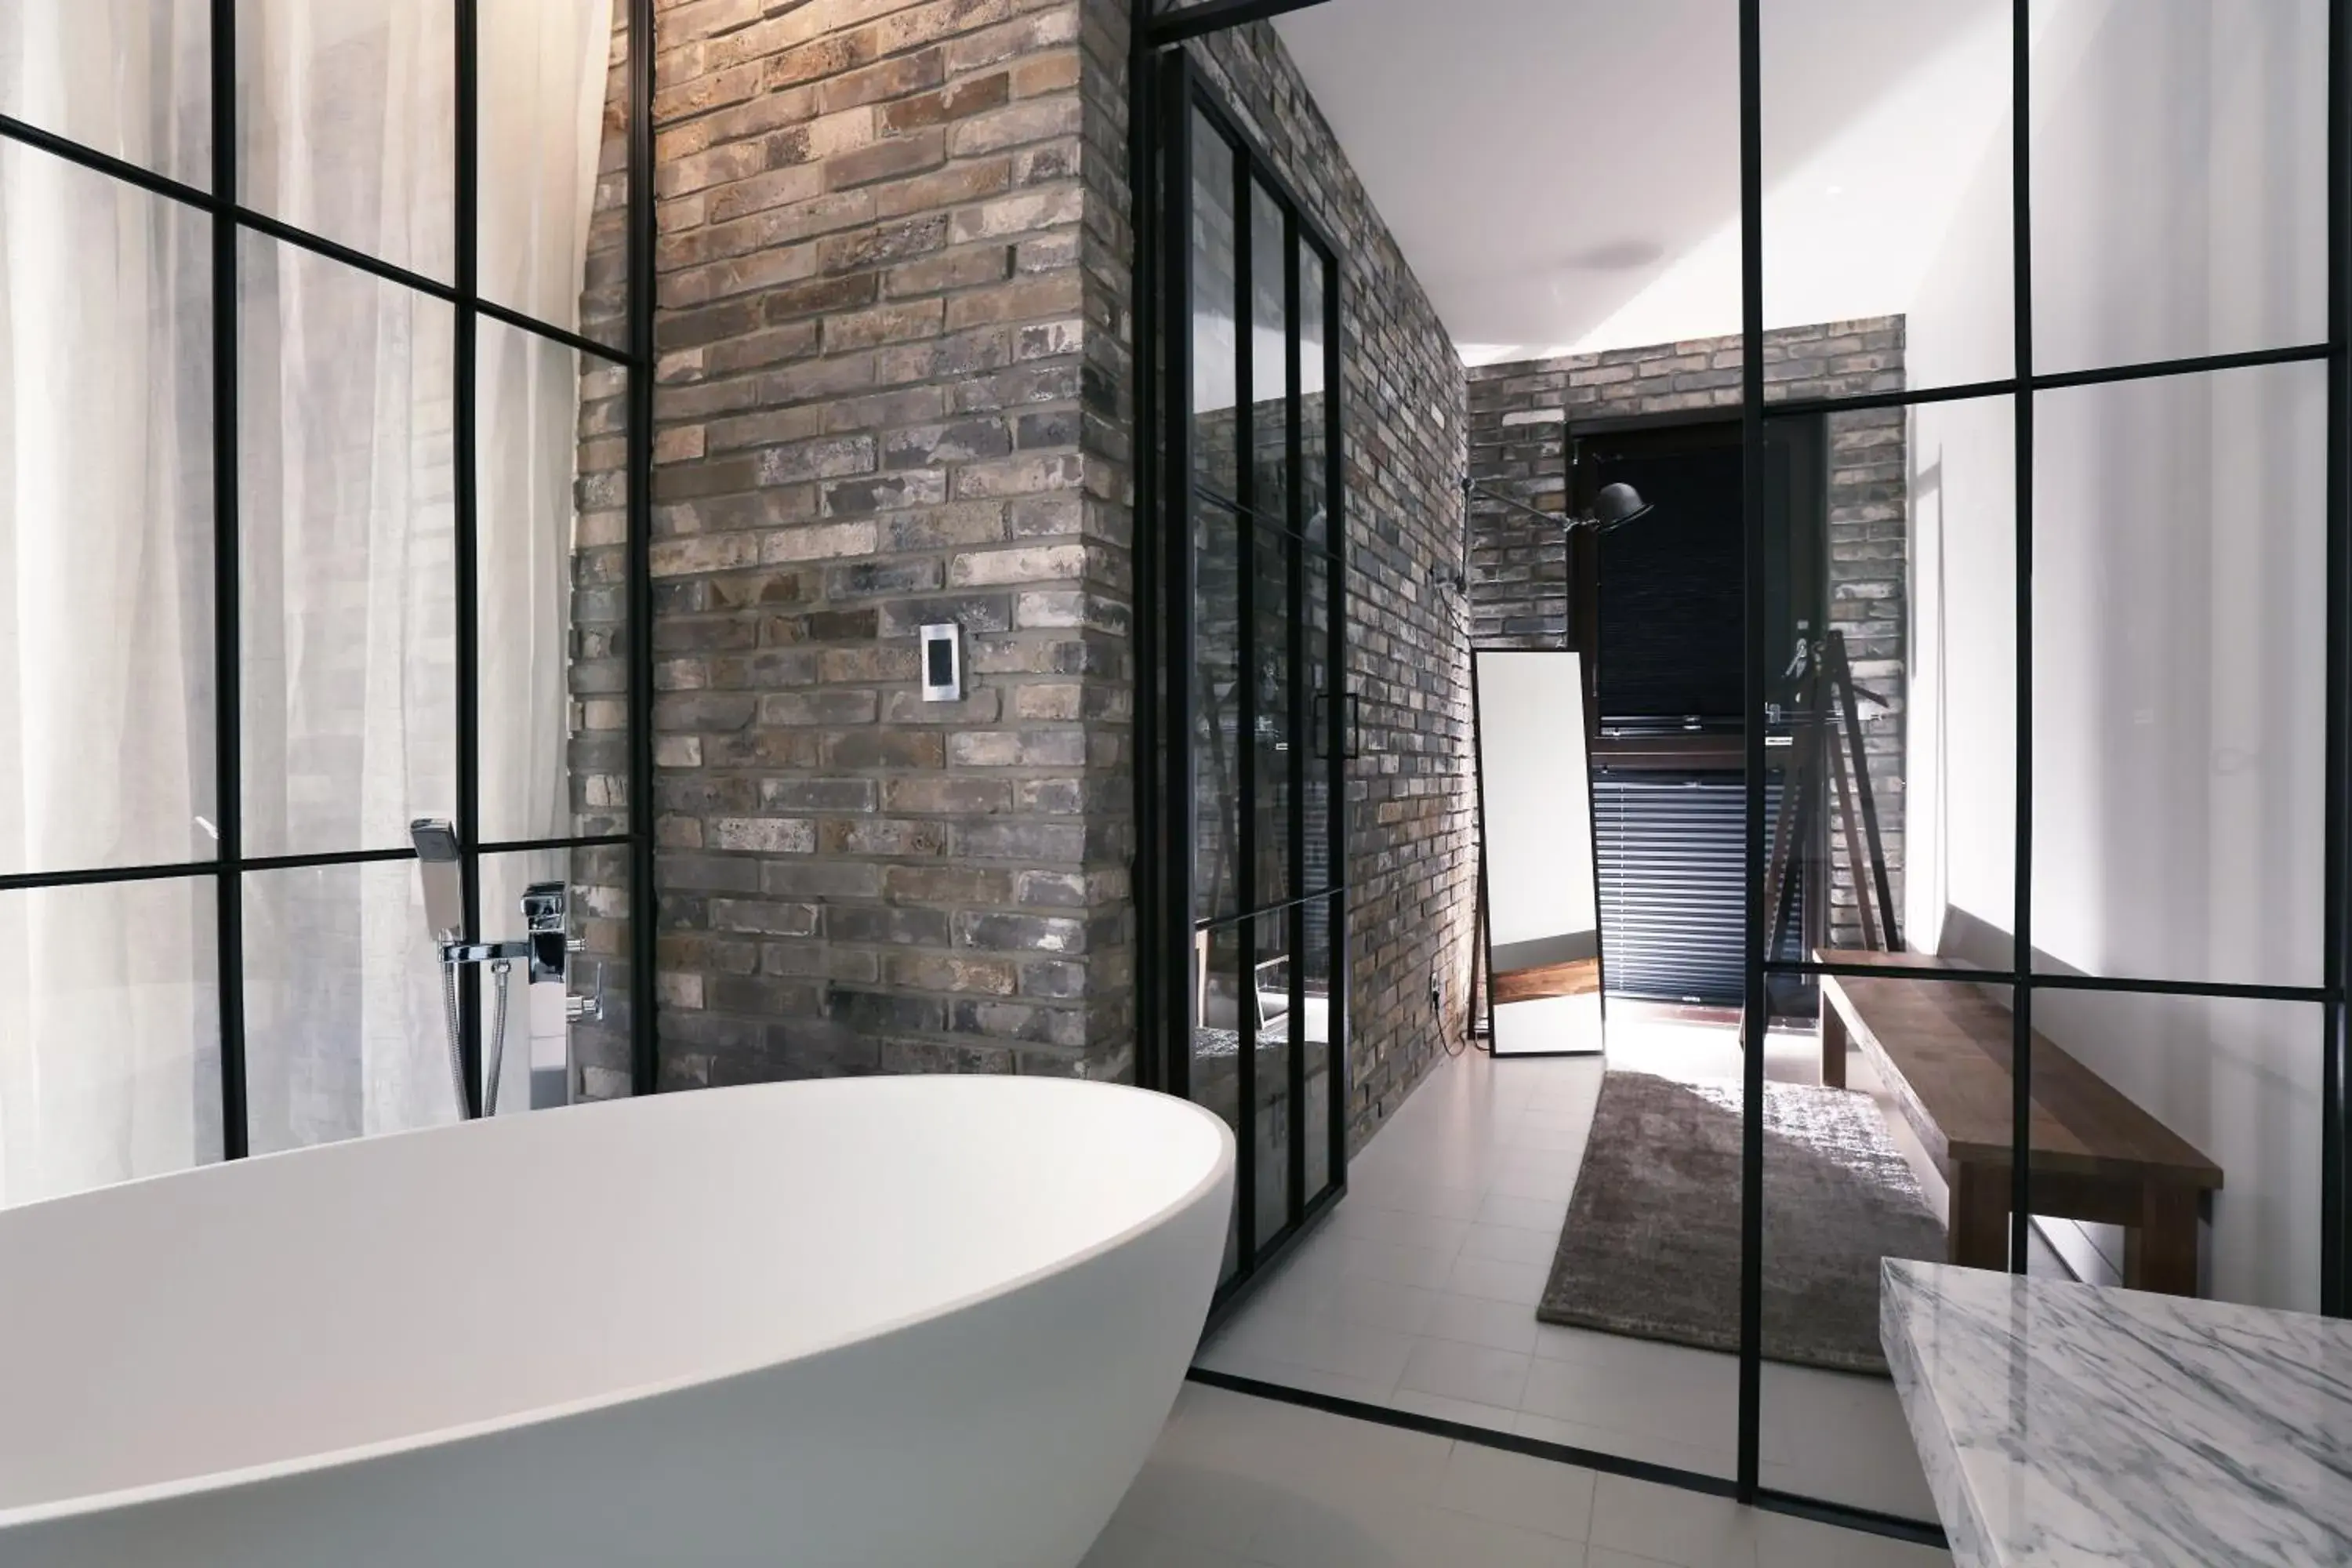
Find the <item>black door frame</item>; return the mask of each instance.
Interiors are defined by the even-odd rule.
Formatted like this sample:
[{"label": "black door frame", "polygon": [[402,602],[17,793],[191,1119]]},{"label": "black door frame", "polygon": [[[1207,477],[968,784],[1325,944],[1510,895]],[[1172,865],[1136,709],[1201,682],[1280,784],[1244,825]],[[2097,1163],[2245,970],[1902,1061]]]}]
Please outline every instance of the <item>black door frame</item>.
[{"label": "black door frame", "polygon": [[[1899,974],[1940,984],[2008,982],[2013,1007],[2013,1144],[2026,1144],[2032,1100],[2032,999],[2039,990],[2070,990],[2283,1001],[2316,1005],[2322,1014],[2321,1310],[2329,1316],[2352,1316],[2352,1012],[2347,1005],[2352,970],[2352,0],[2328,0],[2327,340],[2264,350],[2054,373],[2033,369],[2031,0],[2011,0],[2011,96],[2014,338],[2011,375],[1968,384],[1811,399],[1768,400],[1765,373],[1761,0],[1738,0],[1742,337],[1741,423],[1744,451],[1746,705],[1750,718],[1763,710],[1771,673],[1763,637],[1767,608],[1765,441],[1767,419],[2010,397],[2016,426],[2016,741],[2013,953],[2011,969],[1963,974],[1936,967],[1874,967],[1864,976]],[[2245,985],[2157,977],[2091,977],[2036,969],[2032,943],[2033,455],[2036,395],[2045,391],[2304,363],[2325,363],[2327,380],[2325,807],[2322,981],[2317,986]],[[1770,978],[1857,973],[1842,965],[1772,959],[1764,951],[1769,913],[1761,908],[1768,838],[1765,728],[1744,725],[1748,879],[1742,1037],[1745,1045],[1738,1448],[1736,1482],[1582,1454],[1582,1460],[1787,1510],[1932,1540],[1932,1527],[1778,1491],[1760,1484],[1764,1033]],[[1132,0],[1130,152],[1138,176],[1149,175],[1161,154],[1149,102],[1158,57],[1185,40],[1329,2],[1326,0]],[[2030,1161],[2011,1160],[2011,1268],[2023,1270],[2032,1208]],[[1543,1446],[1366,1406],[1348,1413],[1446,1431],[1456,1437],[1535,1451]],[[1147,244],[1138,247],[1137,300],[1154,300],[1158,282]],[[1140,494],[1152,495],[1150,441],[1139,442]],[[1146,820],[1171,833],[1160,801],[1145,795]],[[1304,1402],[1337,1408],[1349,1403],[1307,1395]],[[1138,517],[1145,539],[1154,523],[1147,507]]]},{"label": "black door frame", "polygon": [[[1178,49],[1140,64],[1150,79],[1133,107],[1158,122],[1139,166],[1138,317],[1158,324],[1139,341],[1138,541],[1139,624],[1139,805],[1143,826],[1137,874],[1139,948],[1138,1081],[1190,1099],[1197,936],[1237,929],[1240,974],[1254,974],[1260,921],[1285,921],[1294,1034],[1304,1026],[1307,909],[1320,903],[1328,912],[1326,1184],[1307,1193],[1306,1040],[1294,1039],[1283,1100],[1291,1108],[1283,1222],[1265,1237],[1257,1231],[1257,1022],[1250,1007],[1238,1012],[1236,1268],[1217,1291],[1221,1317],[1345,1192],[1348,994],[1345,759],[1349,752],[1352,705],[1345,691],[1347,541],[1341,438],[1344,258],[1297,192],[1257,152],[1250,133]],[[1327,768],[1328,881],[1309,890],[1303,816],[1290,837],[1285,899],[1258,901],[1256,647],[1262,613],[1254,570],[1242,570],[1238,585],[1239,729],[1235,861],[1247,886],[1232,911],[1195,919],[1192,613],[1199,569],[1192,521],[1204,505],[1232,516],[1245,569],[1266,542],[1285,551],[1286,665],[1292,710],[1309,714],[1306,744],[1288,747],[1290,810],[1299,812],[1309,764]],[[1234,186],[1237,496],[1214,496],[1199,486],[1192,448],[1192,128],[1197,120],[1231,152]],[[1264,189],[1284,216],[1286,494],[1269,506],[1256,493],[1252,421],[1252,189]],[[1311,251],[1321,264],[1324,397],[1320,484],[1326,509],[1321,547],[1303,536],[1306,472],[1301,386],[1300,257]],[[1308,692],[1307,564],[1319,556],[1326,581],[1328,692]]]},{"label": "black door frame", "polygon": [[[223,1160],[249,1153],[244,981],[244,879],[252,872],[414,859],[412,847],[252,857],[243,852],[239,516],[240,237],[249,232],[452,306],[457,828],[467,918],[478,920],[482,856],[531,850],[625,848],[628,854],[630,927],[625,988],[614,998],[627,1007],[633,1092],[656,1089],[652,780],[652,603],[649,568],[654,364],[653,0],[619,0],[627,20],[627,266],[623,346],[616,347],[482,297],[478,289],[479,14],[477,0],[445,0],[455,15],[455,258],[451,281],[420,274],[244,205],[238,186],[237,0],[209,0],[209,188],[187,184],[30,122],[0,113],[0,138],[209,216],[215,759],[217,855],[211,859],[0,875],[0,892],[180,879],[215,880]],[[478,425],[474,380],[478,324],[485,318],[625,370],[628,765],[626,831],[479,843],[479,606],[476,591]],[[478,965],[466,967],[461,1046],[471,1095],[479,1095],[481,1037]]]}]

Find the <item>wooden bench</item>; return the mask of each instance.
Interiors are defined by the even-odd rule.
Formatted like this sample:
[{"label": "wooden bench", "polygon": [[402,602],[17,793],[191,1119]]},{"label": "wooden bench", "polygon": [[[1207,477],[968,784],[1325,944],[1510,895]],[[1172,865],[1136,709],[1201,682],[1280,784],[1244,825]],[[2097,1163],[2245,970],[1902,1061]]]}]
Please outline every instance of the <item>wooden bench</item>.
[{"label": "wooden bench", "polygon": [[[1917,979],[1822,976],[1822,1082],[1843,1088],[1849,1042],[1870,1061],[1949,1185],[1948,1258],[1953,1263],[1996,1269],[2007,1267],[2013,1107],[2012,1015],[1974,985]],[[2126,1226],[2126,1285],[2191,1297],[2197,1290],[2197,1232],[2200,1194],[2222,1186],[2222,1172],[2200,1152],[2038,1031],[2032,1058],[2031,1181],[2036,1214]],[[1815,955],[1825,963],[1937,965],[1938,960],[1919,955],[1824,949]]]}]

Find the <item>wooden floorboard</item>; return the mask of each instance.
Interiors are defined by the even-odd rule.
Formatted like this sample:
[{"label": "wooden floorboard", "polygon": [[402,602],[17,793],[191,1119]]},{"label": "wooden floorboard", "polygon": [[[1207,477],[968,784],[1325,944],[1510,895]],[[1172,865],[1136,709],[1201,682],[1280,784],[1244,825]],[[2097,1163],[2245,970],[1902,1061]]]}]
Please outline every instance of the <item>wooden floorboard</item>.
[{"label": "wooden floorboard", "polygon": [[1497,973],[1494,977],[1494,1001],[1498,1005],[1559,996],[1584,994],[1596,992],[1601,987],[1599,960],[1588,959]]}]

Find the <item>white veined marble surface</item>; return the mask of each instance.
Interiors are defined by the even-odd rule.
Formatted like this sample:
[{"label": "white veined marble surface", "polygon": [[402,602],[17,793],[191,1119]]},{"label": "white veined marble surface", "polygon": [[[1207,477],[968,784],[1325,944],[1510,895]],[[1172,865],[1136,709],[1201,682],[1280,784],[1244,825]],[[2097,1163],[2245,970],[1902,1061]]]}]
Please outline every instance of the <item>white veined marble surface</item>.
[{"label": "white veined marble surface", "polygon": [[2352,1321],[1890,1258],[1884,1263],[1881,1338],[1958,1563],[1967,1565],[2147,1564],[2352,1565]]}]

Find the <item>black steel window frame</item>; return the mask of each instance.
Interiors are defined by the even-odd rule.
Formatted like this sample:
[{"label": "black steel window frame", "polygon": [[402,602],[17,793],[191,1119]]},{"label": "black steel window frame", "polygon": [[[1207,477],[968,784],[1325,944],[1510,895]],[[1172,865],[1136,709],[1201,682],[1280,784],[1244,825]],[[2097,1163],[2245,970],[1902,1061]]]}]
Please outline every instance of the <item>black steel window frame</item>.
[{"label": "black steel window frame", "polygon": [[[1136,879],[1144,962],[1139,964],[1139,1081],[1190,1098],[1195,941],[1200,934],[1233,932],[1241,975],[1254,974],[1260,922],[1278,920],[1286,931],[1292,1028],[1304,1025],[1307,910],[1319,902],[1329,911],[1325,1184],[1312,1194],[1307,1188],[1306,1040],[1298,1038],[1286,1058],[1293,1130],[1286,1147],[1285,1220],[1270,1235],[1257,1235],[1257,1026],[1253,1008],[1239,1009],[1237,1074],[1236,1269],[1218,1289],[1219,1308],[1233,1301],[1339,1198],[1345,1186],[1348,993],[1345,766],[1351,704],[1345,700],[1346,533],[1342,453],[1341,324],[1345,283],[1339,248],[1181,50],[1137,54],[1136,114],[1158,121],[1131,144],[1138,190],[1161,193],[1139,211],[1138,274],[1156,331],[1142,332],[1138,549],[1143,700],[1139,701],[1139,808],[1145,826]],[[1234,520],[1238,563],[1236,669],[1240,672],[1234,858],[1242,883],[1234,910],[1200,916],[1194,900],[1192,606],[1198,581],[1192,519],[1205,506]],[[1200,485],[1192,454],[1192,136],[1196,121],[1222,141],[1234,160],[1236,494],[1227,496]],[[1328,767],[1327,881],[1309,889],[1306,833],[1290,833],[1283,898],[1262,900],[1257,888],[1257,653],[1262,609],[1255,565],[1267,543],[1284,552],[1285,666],[1290,712],[1307,714],[1308,732],[1288,748],[1288,810],[1301,814],[1309,766]],[[1254,460],[1253,190],[1263,192],[1283,216],[1286,435],[1284,496],[1259,497]],[[1300,258],[1311,251],[1321,266],[1323,540],[1306,538]],[[1310,692],[1306,606],[1310,558],[1325,572],[1328,695]]]},{"label": "black steel window frame", "polygon": [[[249,231],[454,307],[452,470],[454,476],[457,816],[467,918],[478,921],[481,858],[509,852],[625,847],[630,851],[629,1016],[634,1091],[656,1088],[651,780],[650,490],[654,210],[652,183],[653,0],[619,0],[627,18],[628,173],[625,345],[618,348],[484,298],[478,293],[478,0],[445,0],[455,12],[455,251],[452,280],[433,279],[240,204],[236,177],[238,151],[237,0],[209,0],[210,189],[187,184],[12,116],[0,113],[0,137],[210,216],[214,696],[216,857],[197,861],[70,868],[0,876],[0,892],[206,877],[215,880],[223,1160],[243,1159],[249,1152],[243,927],[245,877],[252,872],[413,860],[409,847],[259,857],[243,853],[242,655],[239,558],[239,235]],[[479,756],[476,347],[483,317],[627,371],[625,457],[628,772],[627,831],[479,843]],[[481,1045],[477,973],[469,966],[462,1023],[470,1099],[478,1100]]]},{"label": "black steel window frame", "polygon": [[[1740,1398],[1736,1481],[1663,1468],[1313,1395],[1302,1402],[1530,1452],[1539,1450],[1775,1509],[1916,1538],[1938,1539],[1932,1526],[1776,1490],[1760,1485],[1763,1127],[1764,1035],[1770,975],[1895,974],[1947,984],[2008,984],[2014,1014],[2012,1149],[2029,1144],[2033,995],[2064,990],[2307,1003],[2322,1009],[2321,1308],[2326,1316],[2352,1317],[2352,910],[2347,903],[2352,882],[2352,0],[2328,0],[2326,342],[2050,374],[2033,370],[2030,0],[2011,0],[2011,91],[2014,338],[2011,376],[1960,385],[1822,398],[1768,400],[1765,375],[1761,0],[1739,0],[1740,101],[1746,657],[1745,779],[1748,879],[1745,953]],[[2325,808],[2322,981],[2315,986],[2242,984],[2195,979],[2087,976],[2036,971],[2032,945],[2033,445],[2036,394],[2048,391],[2300,363],[2324,363],[2326,372]],[[1766,617],[1764,442],[1767,420],[2005,396],[2014,400],[2016,742],[2013,947],[2011,967],[1971,972],[1771,960],[1764,951],[1767,837],[1764,704],[1770,671],[1761,636]],[[1134,51],[1139,63],[1182,41],[1330,2],[1327,0],[1134,0]],[[2011,1159],[2010,1258],[2013,1272],[2025,1267],[2032,1178],[2029,1161]],[[1139,290],[1153,280],[1139,263]]]},{"label": "black steel window frame", "polygon": [[[2033,998],[2041,991],[2081,991],[2316,1005],[2321,1011],[2321,1311],[2334,1317],[2352,1313],[2352,1230],[2347,1230],[2347,731],[2352,731],[2352,358],[2347,353],[2347,291],[2352,291],[2352,0],[2331,0],[2328,6],[2326,342],[2048,374],[2034,370],[2031,0],[2012,0],[2011,71],[2012,374],[2008,378],[1911,392],[1767,403],[1763,379],[1763,268],[1760,79],[1761,0],[1741,0],[1743,413],[1748,447],[1746,508],[1749,522],[1748,701],[1759,712],[1770,670],[1760,634],[1765,606],[1755,521],[1762,513],[1762,424],[1790,412],[1826,413],[2010,396],[2014,424],[2015,673],[2011,956],[2008,969],[1867,968],[1832,963],[1772,961],[1762,952],[1769,914],[1762,907],[1765,778],[1760,730],[1750,725],[1748,768],[1749,882],[1743,1160],[1742,1390],[1738,1472],[1743,1490],[1756,1490],[1760,1445],[1761,1217],[1764,988],[1768,975],[1895,974],[1942,984],[2008,984],[2011,1003],[2012,1072],[2009,1269],[2027,1271],[2034,1176],[2029,1149],[2032,1099]],[[2038,395],[2051,391],[2314,362],[2326,366],[2325,805],[2321,981],[2316,986],[2236,984],[2200,978],[2083,975],[2036,969],[2033,942],[2035,434]]]}]

